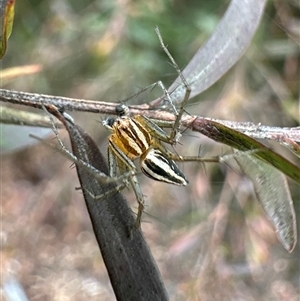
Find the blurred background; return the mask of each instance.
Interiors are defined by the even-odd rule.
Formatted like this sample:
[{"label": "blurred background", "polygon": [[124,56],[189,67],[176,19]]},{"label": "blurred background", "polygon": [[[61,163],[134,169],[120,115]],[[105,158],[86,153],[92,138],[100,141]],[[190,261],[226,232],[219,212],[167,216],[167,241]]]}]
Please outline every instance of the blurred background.
[{"label": "blurred background", "polygon": [[[10,68],[31,65],[31,74],[22,75],[18,70],[13,76],[1,78],[1,87],[21,91],[112,102],[118,102],[131,96],[143,88],[161,79],[167,88],[177,76],[160,45],[153,28],[158,24],[164,40],[180,68],[184,68],[197,50],[210,36],[225,12],[230,1],[161,0],[143,1],[120,0],[116,1],[48,1],[25,0],[17,1],[14,25],[7,52],[1,63],[2,74]],[[274,230],[255,198],[251,184],[238,169],[218,164],[179,164],[191,184],[184,188],[153,181],[141,174],[139,178],[146,201],[146,212],[142,229],[160,270],[171,300],[268,300],[299,301],[300,283],[299,242],[291,255],[279,243]],[[115,300],[91,226],[81,193],[74,188],[79,185],[73,165],[59,154],[27,137],[29,132],[52,139],[54,135],[49,130],[1,125],[1,254],[2,297],[6,294],[6,300],[18,300],[8,296],[7,292],[23,290],[29,300]],[[291,127],[299,125],[299,39],[300,6],[297,0],[268,2],[263,19],[253,41],[244,56],[221,80],[192,101],[186,112],[203,116],[238,121],[249,121],[266,125]],[[228,148],[195,133],[186,132],[176,150],[179,154],[209,156],[227,154]],[[71,115],[95,140],[102,151],[106,154],[108,134],[99,121],[108,116],[76,112]],[[153,89],[129,100],[129,104],[149,102],[161,94],[160,89]],[[299,212],[300,188],[289,181],[300,225]],[[299,161],[286,150],[276,144],[267,144],[299,166]],[[125,190],[134,211],[137,206],[132,190]],[[68,136],[61,130],[62,139],[68,144]]]}]

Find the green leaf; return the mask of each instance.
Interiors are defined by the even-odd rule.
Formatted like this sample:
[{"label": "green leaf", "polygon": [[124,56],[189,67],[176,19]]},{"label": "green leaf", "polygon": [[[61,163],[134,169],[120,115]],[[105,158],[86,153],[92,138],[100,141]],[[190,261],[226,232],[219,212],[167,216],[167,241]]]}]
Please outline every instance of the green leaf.
[{"label": "green leaf", "polygon": [[236,149],[243,151],[253,150],[259,150],[254,152],[253,151],[253,156],[271,165],[292,179],[297,183],[300,184],[300,168],[293,164],[283,157],[261,143],[246,135],[230,128],[215,121],[201,118],[196,118],[198,119],[194,120],[192,126],[193,130],[200,132],[210,138],[216,141],[221,143],[226,144]]},{"label": "green leaf", "polygon": [[15,0],[7,0],[3,7],[1,6],[0,12],[1,14],[1,26],[0,47],[0,59],[2,59],[6,52],[7,46],[7,41],[12,31],[14,15],[14,8]]}]

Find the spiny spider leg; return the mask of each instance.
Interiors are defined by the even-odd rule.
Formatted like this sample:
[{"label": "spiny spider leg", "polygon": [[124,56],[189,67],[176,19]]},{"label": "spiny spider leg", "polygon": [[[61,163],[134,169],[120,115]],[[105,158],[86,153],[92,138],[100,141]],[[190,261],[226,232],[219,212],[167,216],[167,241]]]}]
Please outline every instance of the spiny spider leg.
[{"label": "spiny spider leg", "polygon": [[121,100],[121,103],[125,103],[131,99],[132,99],[138,96],[142,93],[148,90],[149,89],[154,89],[158,84],[159,86],[161,85],[157,82],[154,83],[141,89],[136,93],[127,98]]},{"label": "spiny spider leg", "polygon": [[138,204],[138,209],[135,227],[140,228],[141,223],[141,219],[144,208],[144,200],[142,192],[137,178],[135,174],[136,172],[136,168],[134,164],[114,143],[110,142],[108,149],[109,172],[111,177],[116,178],[117,176],[117,167],[119,161],[119,169],[125,169],[132,173],[128,177],[131,185],[136,197]]},{"label": "spiny spider leg", "polygon": [[175,115],[178,116],[178,112],[175,106],[172,101],[169,93],[165,87],[162,81],[158,81],[157,83],[161,88],[164,92],[164,94],[167,98],[170,105],[171,105],[172,109],[173,110]]},{"label": "spiny spider leg", "polygon": [[[99,200],[112,194],[119,192],[126,187],[127,183],[127,179],[131,176],[133,176],[133,172],[131,171],[126,172],[121,175],[117,177],[112,178],[107,175],[86,162],[76,157],[73,153],[68,150],[61,139],[57,129],[54,122],[53,117],[47,110],[44,105],[43,109],[49,117],[50,121],[52,125],[52,129],[60,146],[60,149],[38,137],[31,135],[33,138],[37,139],[43,143],[57,150],[73,162],[79,166],[84,169],[95,177],[99,183],[103,183],[104,184],[121,182],[121,184],[118,184],[113,188],[104,192],[103,194],[96,196],[94,195],[88,190],[84,187],[81,187],[81,189],[88,193],[92,197],[96,200]],[[73,123],[75,122],[72,117],[66,113],[63,113],[66,119]]]},{"label": "spiny spider leg", "polygon": [[[165,53],[166,53],[170,60],[177,73],[181,79],[186,89],[183,101],[181,103],[179,112],[174,115],[176,115],[176,119],[174,123],[174,126],[170,134],[170,140],[172,141],[176,141],[179,139],[178,135],[181,123],[181,119],[184,112],[184,109],[189,99],[190,93],[191,93],[191,89],[188,83],[182,73],[178,65],[171,54],[168,50],[164,43],[164,42],[158,27],[156,27],[155,30],[158,36],[161,45]],[[174,107],[175,107],[171,99],[170,100],[170,104]],[[177,110],[174,111],[177,112]]]}]

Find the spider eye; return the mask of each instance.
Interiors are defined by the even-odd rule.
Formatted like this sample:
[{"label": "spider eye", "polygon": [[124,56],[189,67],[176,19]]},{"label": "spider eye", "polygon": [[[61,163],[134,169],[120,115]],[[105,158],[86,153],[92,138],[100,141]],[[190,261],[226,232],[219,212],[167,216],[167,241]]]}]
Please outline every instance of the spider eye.
[{"label": "spider eye", "polygon": [[115,118],[111,117],[106,118],[105,120],[103,120],[102,124],[107,128],[110,130],[112,130],[112,127],[115,121]]},{"label": "spider eye", "polygon": [[141,169],[145,175],[146,175],[150,178],[155,180],[164,182],[177,185],[184,186],[188,184],[188,181],[173,160],[171,160],[165,157],[162,152],[157,149],[150,149],[146,156],[142,159],[141,157]]},{"label": "spider eye", "polygon": [[118,114],[116,115],[123,116],[127,116],[129,111],[128,107],[124,104],[120,104],[116,106],[115,111]]}]

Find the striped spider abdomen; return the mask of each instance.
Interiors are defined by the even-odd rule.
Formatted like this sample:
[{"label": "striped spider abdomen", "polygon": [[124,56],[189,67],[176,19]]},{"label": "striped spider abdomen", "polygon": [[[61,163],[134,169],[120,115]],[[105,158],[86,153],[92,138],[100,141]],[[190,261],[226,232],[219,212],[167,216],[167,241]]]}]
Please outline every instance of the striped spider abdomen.
[{"label": "striped spider abdomen", "polygon": [[141,169],[145,175],[152,179],[176,185],[184,186],[188,184],[188,181],[173,160],[167,158],[160,150],[156,149],[150,148],[144,157],[141,157],[140,162]]}]

